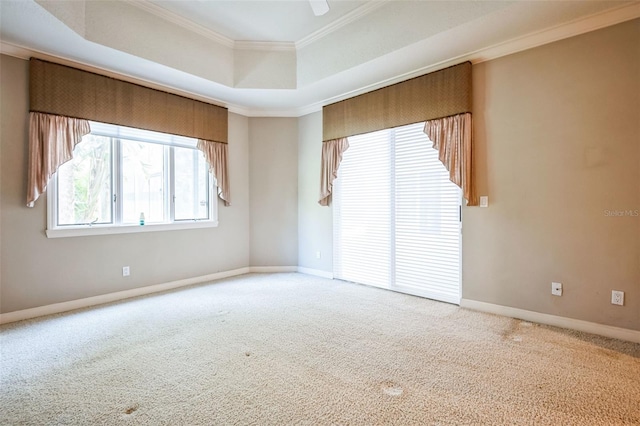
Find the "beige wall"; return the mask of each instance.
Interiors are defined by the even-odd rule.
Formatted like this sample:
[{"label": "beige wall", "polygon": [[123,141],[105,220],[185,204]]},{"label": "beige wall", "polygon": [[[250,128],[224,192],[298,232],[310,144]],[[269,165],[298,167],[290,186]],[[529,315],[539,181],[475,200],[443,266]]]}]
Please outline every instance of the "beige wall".
[{"label": "beige wall", "polygon": [[[28,104],[28,61],[1,55],[0,64],[1,92],[0,187],[0,237],[1,266],[0,309],[2,313],[198,276],[249,266],[249,161],[248,118],[230,113],[229,124],[229,168],[233,203],[231,207],[219,206],[219,228],[70,238],[47,239],[44,233],[46,226],[46,196],[40,198],[33,209],[25,208]],[[123,279],[121,270],[127,264],[131,269],[131,276]]]},{"label": "beige wall", "polygon": [[[640,330],[640,217],[607,217],[604,210],[640,210],[640,19],[474,66],[474,120],[480,194],[489,196],[490,206],[486,208],[463,208],[463,298],[632,329]],[[313,258],[316,248],[322,246],[328,254],[332,230],[330,212],[313,204],[318,189],[321,134],[321,118],[314,114],[300,119],[299,196],[299,257],[301,266],[331,271],[332,265],[327,255],[320,263]],[[610,305],[611,289],[625,290],[625,307]],[[551,296],[551,281],[561,281],[565,287],[563,297]]]},{"label": "beige wall", "polygon": [[[463,298],[633,329],[640,330],[640,216],[610,217],[605,210],[640,210],[640,20],[629,22],[474,66],[474,105],[475,139],[479,152],[480,193],[489,195],[490,206],[486,208],[465,208],[463,214]],[[626,291],[625,307],[610,305],[611,289]],[[558,298],[550,294],[551,281],[563,282],[564,295]]]},{"label": "beige wall", "polygon": [[[298,266],[332,273],[332,255],[333,251],[332,224],[332,209],[328,207],[323,207],[318,204],[320,177],[320,164],[322,141],[322,113],[318,112],[299,118],[298,175]],[[320,260],[316,255],[320,250]]]},{"label": "beige wall", "polygon": [[[490,196],[489,208],[463,208],[463,298],[633,329],[640,330],[640,216],[607,216],[605,211],[640,209],[640,20],[636,20],[474,66],[475,135],[478,152],[479,193]],[[322,126],[320,112],[299,118],[248,118],[230,114],[230,165],[233,207],[220,207],[220,225],[217,229],[54,239],[45,238],[46,199],[39,200],[34,210],[24,207],[27,128],[27,62],[1,56],[0,143],[0,313],[249,266],[277,266],[294,265],[331,272],[332,229],[331,210],[317,205]],[[624,308],[609,303],[611,288],[626,291]],[[550,281],[562,281],[566,290],[562,297],[550,296]],[[121,278],[121,266],[131,265],[132,276]],[[319,249],[323,258],[314,257]]]},{"label": "beige wall", "polygon": [[298,120],[294,118],[249,118],[250,168],[250,203],[251,207],[250,220],[251,238],[250,261],[252,266],[296,266],[298,250],[297,199],[298,165]]}]

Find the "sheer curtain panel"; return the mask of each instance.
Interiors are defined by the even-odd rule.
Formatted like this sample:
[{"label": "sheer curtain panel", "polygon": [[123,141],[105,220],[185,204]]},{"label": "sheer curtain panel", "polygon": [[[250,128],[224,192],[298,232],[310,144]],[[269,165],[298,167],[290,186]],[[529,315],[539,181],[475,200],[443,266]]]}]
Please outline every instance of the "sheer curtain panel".
[{"label": "sheer curtain panel", "polygon": [[45,192],[49,180],[61,165],[72,159],[74,147],[81,142],[83,136],[91,132],[89,121],[85,120],[35,112],[30,112],[28,179],[27,206],[32,207],[41,194]]},{"label": "sheer curtain panel", "polygon": [[474,158],[472,143],[472,118],[470,113],[466,113],[448,117],[425,121],[424,132],[433,143],[433,148],[439,152],[439,159],[448,171],[451,182],[455,183],[463,192],[463,196],[467,201],[468,206],[478,206],[478,201],[475,189],[475,181],[473,180]]},{"label": "sheer curtain panel", "polygon": [[[31,122],[31,145],[30,164],[41,164],[36,168],[29,170],[28,205],[33,206],[34,201],[45,190],[48,180],[60,165],[71,158],[74,146],[80,141],[83,135],[90,132],[87,120],[203,140],[203,151],[218,183],[220,196],[228,206],[230,197],[227,170],[228,112],[226,108],[79,69],[31,57],[29,65],[29,108],[32,115]],[[45,119],[46,116],[59,117],[55,119]]]},{"label": "sheer curtain panel", "polygon": [[[323,107],[323,138],[325,142],[418,123],[426,122],[425,133],[435,142],[434,147],[440,151],[440,159],[450,173],[451,180],[461,188],[470,206],[478,205],[474,187],[474,176],[471,115],[472,109],[472,63],[466,62],[331,104]],[[323,162],[320,205],[329,206],[331,186],[339,164],[325,164],[324,154],[327,147],[323,146]],[[332,175],[325,175],[331,171]]]},{"label": "sheer curtain panel", "polygon": [[198,141],[197,148],[202,151],[206,160],[209,165],[209,171],[213,174],[216,179],[218,190],[218,195],[224,202],[225,206],[229,206],[231,202],[230,197],[230,190],[228,178],[227,162],[228,152],[228,144],[199,139]]},{"label": "sheer curtain panel", "polygon": [[322,148],[321,167],[321,183],[319,204],[323,206],[329,206],[331,198],[333,183],[337,176],[339,166],[342,160],[344,152],[349,148],[349,143],[347,138],[341,138],[323,142]]}]

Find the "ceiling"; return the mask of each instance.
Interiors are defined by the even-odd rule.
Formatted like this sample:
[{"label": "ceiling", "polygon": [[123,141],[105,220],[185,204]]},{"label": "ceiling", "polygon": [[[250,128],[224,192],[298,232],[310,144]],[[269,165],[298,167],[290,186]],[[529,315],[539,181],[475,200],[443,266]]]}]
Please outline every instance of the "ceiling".
[{"label": "ceiling", "polygon": [[315,17],[307,0],[222,1],[108,0],[0,0],[0,47],[2,53],[24,58],[32,56],[52,60],[214,103],[248,116],[298,116],[318,110],[326,104],[467,60],[477,63],[628,20],[640,17],[640,1],[353,1],[329,0],[330,10],[325,16]]},{"label": "ceiling", "polygon": [[368,3],[373,4],[377,2],[367,1],[333,0],[330,4],[330,12],[322,16],[315,17],[308,0],[286,1],[203,1],[197,0],[175,1],[163,1],[153,0],[151,3],[204,27],[217,32],[231,40],[270,42],[268,41],[297,42]]}]

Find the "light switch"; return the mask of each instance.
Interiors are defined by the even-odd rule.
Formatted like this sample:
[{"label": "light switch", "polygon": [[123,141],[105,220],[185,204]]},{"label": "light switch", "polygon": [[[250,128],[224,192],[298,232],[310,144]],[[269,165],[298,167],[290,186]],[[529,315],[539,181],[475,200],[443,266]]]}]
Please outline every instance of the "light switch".
[{"label": "light switch", "polygon": [[480,196],[480,200],[479,203],[480,207],[488,207],[488,196]]}]

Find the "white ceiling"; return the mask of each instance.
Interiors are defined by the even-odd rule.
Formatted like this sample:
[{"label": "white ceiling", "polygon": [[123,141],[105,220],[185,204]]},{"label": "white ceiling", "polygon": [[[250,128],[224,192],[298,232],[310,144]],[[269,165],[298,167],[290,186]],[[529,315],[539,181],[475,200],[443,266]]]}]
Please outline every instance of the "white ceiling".
[{"label": "white ceiling", "polygon": [[181,1],[151,0],[152,3],[204,27],[217,32],[230,39],[244,41],[266,41],[296,42],[334,22],[348,13],[368,3],[375,3],[371,0],[365,1],[330,0],[330,11],[325,15],[318,17],[314,16],[308,0],[284,1],[245,1],[233,0],[210,1],[192,0]]},{"label": "white ceiling", "polygon": [[332,9],[324,16],[315,17],[307,0],[266,1],[64,0],[0,0],[0,45],[2,53],[25,58],[34,56],[100,72],[229,107],[233,111],[250,116],[299,116],[319,109],[328,103],[466,60],[480,62],[631,19],[640,17],[640,1],[351,1],[329,0]]}]

